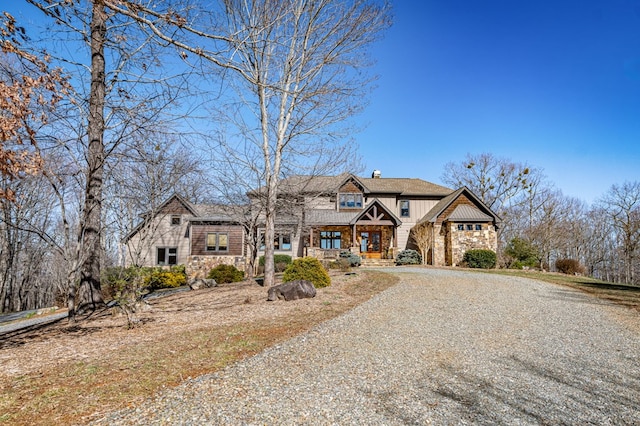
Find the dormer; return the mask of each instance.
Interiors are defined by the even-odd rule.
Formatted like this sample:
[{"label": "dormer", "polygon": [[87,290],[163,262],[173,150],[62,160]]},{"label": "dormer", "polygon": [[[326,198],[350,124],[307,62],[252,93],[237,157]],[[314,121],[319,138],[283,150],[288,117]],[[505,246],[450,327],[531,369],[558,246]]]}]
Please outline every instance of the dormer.
[{"label": "dormer", "polygon": [[339,188],[337,192],[336,203],[336,209],[339,211],[357,211],[362,210],[365,204],[364,194],[365,190],[364,186],[354,177],[350,175]]}]

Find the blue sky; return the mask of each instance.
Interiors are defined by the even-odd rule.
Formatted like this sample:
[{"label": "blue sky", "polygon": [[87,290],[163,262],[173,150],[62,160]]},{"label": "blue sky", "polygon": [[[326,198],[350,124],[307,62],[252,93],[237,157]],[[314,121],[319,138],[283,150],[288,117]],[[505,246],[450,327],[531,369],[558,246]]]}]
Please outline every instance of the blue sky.
[{"label": "blue sky", "polygon": [[424,0],[418,1],[395,0],[394,5],[394,24],[383,41],[376,45],[372,55],[378,60],[375,69],[380,78],[367,109],[356,121],[368,123],[367,129],[356,136],[367,172],[378,168],[385,177],[415,177],[440,183],[445,163],[462,161],[467,153],[476,154],[484,152],[540,168],[563,193],[591,203],[606,192],[612,184],[639,180],[640,146],[640,2],[619,0],[595,1]]},{"label": "blue sky", "polygon": [[[354,118],[357,125],[368,125],[364,131],[355,135],[367,174],[378,168],[385,177],[416,177],[440,184],[445,163],[462,161],[466,155],[485,152],[542,169],[552,183],[566,195],[580,198],[589,203],[600,197],[614,184],[639,180],[640,146],[640,0],[577,1],[571,0],[394,0],[394,24],[381,42],[374,46],[372,56],[378,62],[373,71],[381,77],[364,113]],[[28,20],[41,16],[22,0],[0,7]]]}]

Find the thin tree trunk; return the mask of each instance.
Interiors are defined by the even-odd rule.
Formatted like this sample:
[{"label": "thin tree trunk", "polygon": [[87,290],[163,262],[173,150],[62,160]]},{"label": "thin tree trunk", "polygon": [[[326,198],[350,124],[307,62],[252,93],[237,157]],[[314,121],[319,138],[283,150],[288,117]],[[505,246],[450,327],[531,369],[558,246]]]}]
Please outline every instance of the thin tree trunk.
[{"label": "thin tree trunk", "polygon": [[275,285],[274,245],[273,243],[275,234],[275,200],[270,200],[271,198],[275,198],[275,190],[272,196],[271,188],[268,189],[267,201],[265,211],[265,259],[264,282],[264,287],[269,287]]},{"label": "thin tree trunk", "polygon": [[86,180],[85,202],[82,223],[79,236],[80,250],[82,262],[76,308],[69,311],[70,319],[77,313],[94,310],[104,304],[100,284],[100,256],[101,246],[100,242],[101,226],[102,196],[104,157],[104,146],[103,139],[105,126],[104,121],[105,89],[105,67],[104,48],[106,33],[106,13],[104,4],[102,0],[94,0],[93,5],[91,27],[91,84],[89,102],[89,111],[88,134],[89,143],[87,160],[88,164]]}]

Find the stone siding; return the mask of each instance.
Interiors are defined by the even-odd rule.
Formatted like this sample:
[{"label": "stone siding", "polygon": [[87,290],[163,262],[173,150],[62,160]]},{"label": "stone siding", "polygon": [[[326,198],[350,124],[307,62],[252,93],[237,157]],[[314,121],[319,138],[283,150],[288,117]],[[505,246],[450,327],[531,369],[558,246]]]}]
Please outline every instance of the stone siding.
[{"label": "stone siding", "polygon": [[446,238],[445,239],[446,229],[439,224],[434,224],[434,237],[432,253],[432,264],[435,266],[445,266],[446,264],[445,256]]},{"label": "stone siding", "polygon": [[186,264],[186,274],[188,279],[197,278],[206,278],[206,277],[210,270],[221,264],[234,265],[238,270],[246,271],[245,258],[241,256],[188,256]]},{"label": "stone siding", "polygon": [[491,250],[495,252],[497,247],[497,234],[493,225],[489,223],[482,224],[482,230],[467,230],[461,231],[457,229],[457,223],[450,223],[448,227],[451,238],[447,255],[450,266],[458,266],[462,262],[465,252],[471,249],[484,249]]}]

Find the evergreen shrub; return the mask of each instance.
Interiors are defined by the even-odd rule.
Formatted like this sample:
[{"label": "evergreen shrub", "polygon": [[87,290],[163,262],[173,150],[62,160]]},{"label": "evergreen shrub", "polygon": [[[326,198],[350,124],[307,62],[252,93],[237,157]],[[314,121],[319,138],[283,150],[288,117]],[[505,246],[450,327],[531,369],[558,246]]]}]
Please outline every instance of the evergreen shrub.
[{"label": "evergreen shrub", "polygon": [[145,281],[145,286],[151,290],[155,290],[165,288],[174,288],[186,285],[187,281],[184,265],[177,265],[168,270],[161,268],[150,268],[146,274]]},{"label": "evergreen shrub", "polygon": [[403,250],[399,252],[397,256],[395,261],[396,265],[418,265],[422,264],[422,258],[419,252],[415,250],[407,249],[409,250]]},{"label": "evergreen shrub", "polygon": [[[291,256],[283,254],[274,254],[274,268],[275,272],[283,272],[289,264],[291,264],[292,260]],[[259,257],[259,266],[262,267],[262,271],[264,271],[265,259],[264,255]]]},{"label": "evergreen shrub", "polygon": [[536,268],[540,266],[540,262],[539,260],[540,256],[539,251],[531,241],[519,237],[515,237],[505,246],[504,254],[511,258],[512,260],[509,267],[515,269],[522,269],[525,267],[529,267]]},{"label": "evergreen shrub", "polygon": [[237,269],[234,265],[221,264],[210,270],[207,276],[208,279],[213,279],[219,284],[238,282],[244,280],[244,272]]},{"label": "evergreen shrub", "polygon": [[347,250],[345,250],[340,252],[340,260],[344,259],[345,260],[347,261],[350,267],[356,267],[361,265],[361,257]]},{"label": "evergreen shrub", "polygon": [[486,249],[473,249],[465,252],[463,257],[463,261],[467,266],[471,268],[492,269],[496,267],[497,259],[496,253],[494,251]]},{"label": "evergreen shrub", "polygon": [[315,288],[320,288],[329,286],[331,282],[330,278],[326,270],[318,259],[313,257],[305,257],[303,258],[296,259],[285,269],[283,276],[283,282],[288,282],[298,280],[306,280],[312,282]]}]

